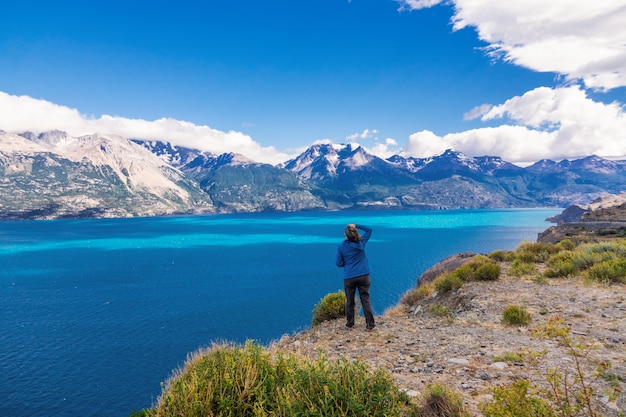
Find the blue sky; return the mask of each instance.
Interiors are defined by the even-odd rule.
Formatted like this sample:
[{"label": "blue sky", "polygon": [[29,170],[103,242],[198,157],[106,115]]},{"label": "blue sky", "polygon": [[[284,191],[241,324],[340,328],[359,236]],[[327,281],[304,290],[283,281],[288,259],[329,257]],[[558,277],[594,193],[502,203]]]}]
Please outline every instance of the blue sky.
[{"label": "blue sky", "polygon": [[626,159],[626,72],[626,12],[620,1],[552,0],[547,7],[544,0],[416,0],[184,1],[59,1],[4,2],[0,7],[0,129],[13,133],[57,129],[76,135],[99,132],[146,139],[160,139],[217,153],[234,151],[263,162],[280,163],[316,142],[357,142],[378,155],[432,156],[451,148],[473,156],[498,155],[511,162],[526,164],[543,158],[568,159],[591,154]]}]

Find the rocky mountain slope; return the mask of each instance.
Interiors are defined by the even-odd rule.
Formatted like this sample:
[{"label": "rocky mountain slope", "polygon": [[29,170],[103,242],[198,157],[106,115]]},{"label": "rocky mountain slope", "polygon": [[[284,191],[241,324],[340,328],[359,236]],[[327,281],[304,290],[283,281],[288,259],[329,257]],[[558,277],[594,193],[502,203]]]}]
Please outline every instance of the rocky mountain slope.
[{"label": "rocky mountain slope", "polygon": [[258,163],[239,154],[229,153],[218,156],[196,150],[176,147],[158,142],[134,141],[145,147],[182,172],[189,178],[197,183],[202,190],[210,197],[217,211],[226,212],[296,211],[325,209],[323,202],[314,195],[310,186],[291,172],[266,164]]},{"label": "rocky mountain slope", "polygon": [[54,131],[39,135],[25,134],[21,136],[0,132],[0,218],[9,219],[18,218],[100,217],[123,216],[148,216],[166,214],[174,212],[199,212],[212,209],[212,203],[194,181],[187,178],[183,173],[169,165],[144,148],[124,138],[108,135],[95,135],[80,137],[71,137],[63,132]]},{"label": "rocky mountain slope", "polygon": [[99,134],[76,137],[57,131],[36,135],[27,132],[17,136],[0,130],[0,219],[80,217],[141,216],[184,213],[286,211],[350,209],[438,209],[523,207],[584,205],[601,196],[626,190],[626,161],[610,161],[592,156],[574,161],[540,161],[529,167],[519,167],[493,156],[469,157],[458,152],[446,151],[442,155],[422,159],[397,156],[384,160],[368,153],[361,146],[321,144],[313,146],[295,158],[275,166],[256,162],[237,154],[215,155],[197,150],[177,147],[165,142],[131,140],[117,136]]}]

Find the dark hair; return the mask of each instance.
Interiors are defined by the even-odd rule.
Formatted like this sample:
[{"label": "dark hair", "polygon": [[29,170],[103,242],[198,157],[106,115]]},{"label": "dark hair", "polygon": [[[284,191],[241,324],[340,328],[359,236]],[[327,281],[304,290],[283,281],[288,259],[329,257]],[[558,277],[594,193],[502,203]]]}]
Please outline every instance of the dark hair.
[{"label": "dark hair", "polygon": [[359,233],[355,227],[350,225],[347,225],[344,230],[345,235],[348,241],[355,242],[361,241],[361,237]]}]

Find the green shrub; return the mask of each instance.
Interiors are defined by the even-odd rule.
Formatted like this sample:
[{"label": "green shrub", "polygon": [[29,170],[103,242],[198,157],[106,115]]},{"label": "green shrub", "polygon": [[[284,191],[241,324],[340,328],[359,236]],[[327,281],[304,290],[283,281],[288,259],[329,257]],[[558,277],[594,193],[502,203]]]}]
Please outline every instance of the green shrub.
[{"label": "green shrub", "polygon": [[[614,241],[583,244],[577,247],[572,253],[572,262],[579,271],[584,271],[597,265],[612,261],[617,263],[612,266],[610,263],[598,268],[600,269],[590,275],[597,275],[601,278],[597,281],[603,282],[602,274],[604,269],[610,269],[620,263],[620,260],[626,258],[626,247],[624,239]],[[593,280],[597,280],[595,277],[589,277]],[[611,271],[606,271],[610,275]],[[620,282],[619,279],[615,282]]]},{"label": "green shrub", "polygon": [[215,346],[190,358],[183,369],[167,383],[156,407],[149,412],[149,417],[165,417],[184,416],[188,417],[215,416],[361,416],[394,416],[415,415],[415,406],[411,404],[407,395],[396,387],[388,371],[381,369],[371,371],[363,362],[344,359],[331,362],[324,358],[312,360],[284,354],[273,355],[258,345],[248,342],[244,347],[225,345]]},{"label": "green shrub", "polygon": [[572,262],[575,267],[580,271],[585,270],[597,263],[601,262],[602,256],[599,254],[594,252],[587,247],[582,247],[574,251],[572,255]]},{"label": "green shrub", "polygon": [[341,289],[336,293],[330,293],[323,297],[315,306],[312,312],[313,315],[312,320],[312,325],[316,325],[326,321],[333,320],[345,316],[345,308],[346,298],[345,294]]},{"label": "green shrub", "polygon": [[440,384],[435,384],[428,387],[428,389],[422,394],[417,416],[422,417],[471,417],[463,403],[462,397],[452,389]]},{"label": "green shrub", "polygon": [[502,320],[504,324],[511,325],[525,325],[529,324],[532,318],[530,313],[526,309],[524,306],[514,305],[508,305],[503,311],[502,316]]},{"label": "green shrub", "polygon": [[585,272],[585,276],[589,279],[593,281],[606,284],[615,283],[619,283],[626,284],[626,259],[614,259],[601,262],[592,266]]},{"label": "green shrub", "polygon": [[477,268],[474,275],[474,279],[480,281],[493,281],[498,279],[500,275],[501,271],[501,266],[494,264],[486,264]]},{"label": "green shrub", "polygon": [[573,261],[574,256],[571,251],[564,250],[564,251],[551,255],[547,261],[548,268],[544,272],[544,276],[549,278],[566,277],[575,275],[579,273],[579,269]]},{"label": "green shrub", "polygon": [[573,260],[574,256],[573,252],[569,251],[561,251],[550,256],[546,263],[549,267],[555,263],[559,263],[564,261],[568,261],[570,262]]},{"label": "green shrub", "polygon": [[474,268],[470,265],[466,264],[459,267],[450,273],[453,275],[463,281],[471,281],[473,278],[474,272]]},{"label": "green shrub", "polygon": [[515,362],[519,363],[524,362],[524,357],[519,353],[517,353],[507,352],[500,356],[494,356],[494,360],[500,362],[511,362],[515,363]]},{"label": "green shrub", "polygon": [[517,258],[525,262],[532,262],[541,263],[546,261],[550,255],[559,252],[562,248],[556,245],[550,244],[543,242],[522,242],[516,250]]},{"label": "green shrub", "polygon": [[599,253],[609,252],[614,254],[619,257],[626,257],[626,241],[622,240],[612,240],[610,241],[606,241],[581,245],[581,246],[589,249],[594,252]]},{"label": "green shrub", "polygon": [[452,273],[445,273],[438,276],[433,282],[434,287],[438,293],[445,293],[450,291],[454,291],[462,287],[463,281],[458,277]]},{"label": "green shrub", "polygon": [[436,303],[429,306],[428,306],[427,310],[431,313],[439,317],[446,317],[450,316],[450,309],[444,306],[440,303]]},{"label": "green shrub", "polygon": [[544,276],[551,278],[566,277],[577,275],[579,271],[571,260],[566,260],[562,259],[551,263],[551,264],[544,272]]},{"label": "green shrub", "polygon": [[503,262],[507,260],[508,251],[498,250],[492,252],[487,256],[491,259],[498,262]]},{"label": "green shrub", "polygon": [[450,273],[462,281],[487,280],[498,280],[502,268],[495,264],[493,259],[483,255],[475,255],[470,261]]},{"label": "green shrub", "polygon": [[484,265],[489,264],[493,264],[495,260],[493,260],[488,257],[484,255],[476,255],[466,264],[475,270]]},{"label": "green shrub", "polygon": [[570,251],[573,250],[576,246],[576,244],[570,239],[565,239],[560,241],[555,245],[558,247],[564,250]]},{"label": "green shrub", "polygon": [[509,272],[511,275],[521,277],[519,276],[532,275],[538,273],[537,268],[534,262],[526,262],[520,259],[515,259],[511,264]]},{"label": "green shrub", "polygon": [[529,392],[531,387],[529,381],[523,379],[515,381],[512,385],[497,387],[493,387],[493,399],[489,402],[480,404],[479,408],[486,417],[556,417],[557,415],[552,409],[547,401],[537,396],[535,393]]}]

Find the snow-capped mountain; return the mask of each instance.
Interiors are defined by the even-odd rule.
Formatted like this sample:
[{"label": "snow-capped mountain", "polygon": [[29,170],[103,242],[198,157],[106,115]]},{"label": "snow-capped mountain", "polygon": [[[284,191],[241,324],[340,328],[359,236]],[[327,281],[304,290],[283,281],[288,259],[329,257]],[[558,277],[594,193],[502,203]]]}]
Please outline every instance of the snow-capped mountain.
[{"label": "snow-capped mountain", "polygon": [[[304,152],[296,158],[279,165],[279,166],[295,173],[300,177],[309,180],[323,181],[337,176],[338,166],[345,161],[350,160],[350,154],[354,152],[352,145],[319,144],[310,147]],[[353,166],[366,163],[367,159],[358,157],[348,162]]]},{"label": "snow-capped mountain", "polygon": [[130,140],[119,136],[98,134],[74,137],[60,131],[47,132],[37,135],[28,132],[18,135],[0,132],[0,219],[154,215],[178,213],[323,210],[353,208],[437,209],[560,206],[586,204],[602,196],[626,191],[626,161],[610,161],[594,156],[571,161],[540,161],[524,169],[494,156],[471,157],[451,150],[429,158],[394,156],[385,160],[370,154],[358,145],[317,144],[295,158],[277,166],[257,162],[237,153],[216,155],[198,150],[174,146],[166,142]]},{"label": "snow-capped mountain", "polygon": [[195,212],[212,209],[211,201],[194,182],[190,180],[180,171],[165,162],[146,149],[122,137],[100,134],[77,137],[72,137],[63,132],[55,131],[35,135],[29,132],[20,136],[0,131],[0,170],[4,173],[0,191],[0,202],[4,212],[3,217],[34,217],[127,216],[165,214],[175,212]]},{"label": "snow-capped mountain", "polygon": [[361,146],[350,144],[345,145],[325,144],[321,144],[310,147],[296,158],[279,165],[301,177],[316,184],[339,183],[343,185],[358,183],[364,180],[371,184],[380,182],[387,183],[391,177],[396,182],[406,182],[411,174],[401,166],[367,153]]},{"label": "snow-capped mountain", "polygon": [[149,141],[134,141],[155,153],[163,160],[170,161],[189,178],[196,182],[209,197],[218,211],[237,212],[262,211],[293,211],[325,208],[324,203],[313,194],[309,186],[289,171],[271,165],[256,162],[238,153],[227,153],[216,155],[206,152]]}]

